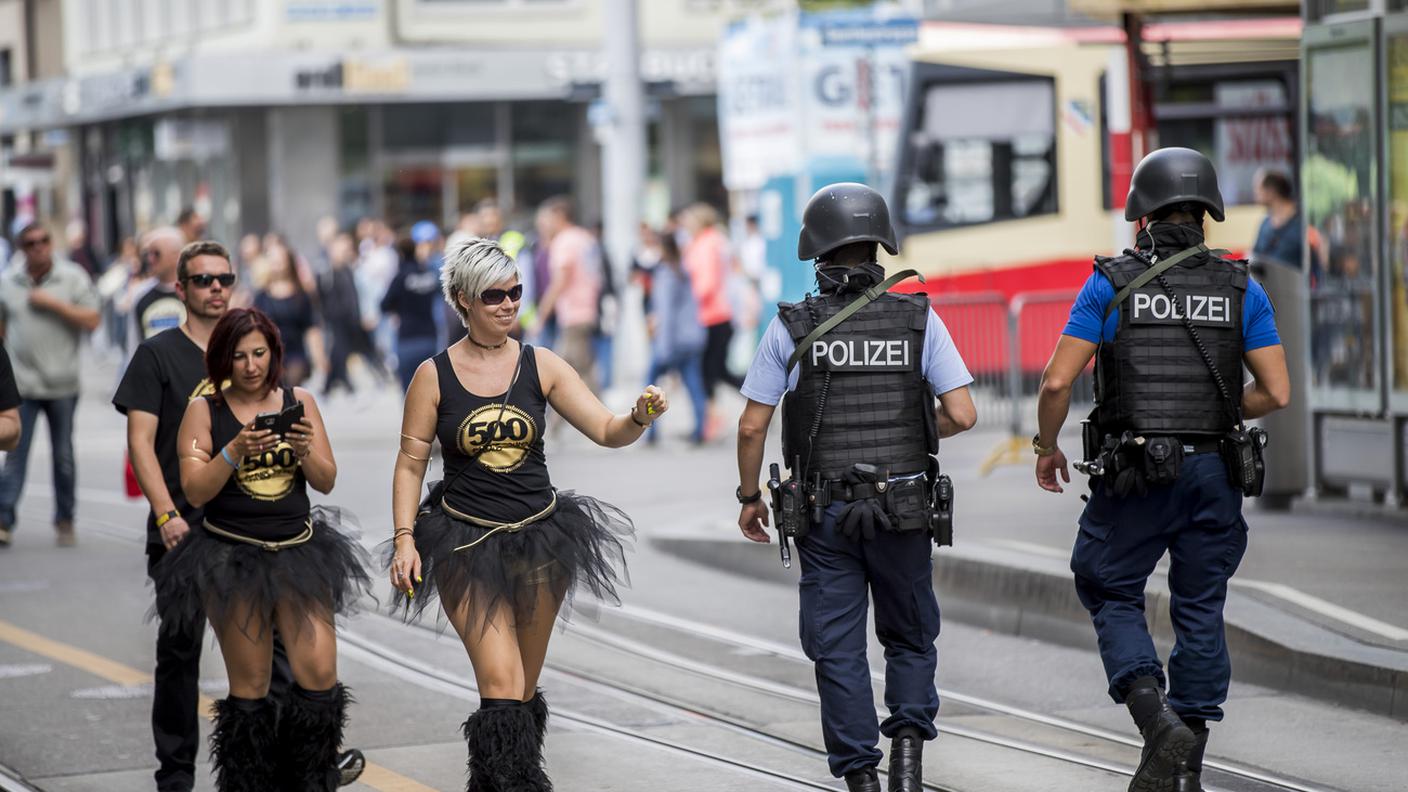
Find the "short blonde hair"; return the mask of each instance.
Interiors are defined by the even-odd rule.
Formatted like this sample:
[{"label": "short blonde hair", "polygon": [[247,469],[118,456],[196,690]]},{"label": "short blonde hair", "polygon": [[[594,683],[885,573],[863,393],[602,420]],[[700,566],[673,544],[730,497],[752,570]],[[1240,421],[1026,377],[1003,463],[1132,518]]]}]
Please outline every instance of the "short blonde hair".
[{"label": "short blonde hair", "polygon": [[441,273],[442,290],[446,301],[464,318],[467,314],[457,299],[462,294],[468,296],[470,300],[477,300],[482,292],[507,279],[521,276],[515,260],[505,252],[497,242],[479,237],[469,237],[450,245],[445,252]]}]

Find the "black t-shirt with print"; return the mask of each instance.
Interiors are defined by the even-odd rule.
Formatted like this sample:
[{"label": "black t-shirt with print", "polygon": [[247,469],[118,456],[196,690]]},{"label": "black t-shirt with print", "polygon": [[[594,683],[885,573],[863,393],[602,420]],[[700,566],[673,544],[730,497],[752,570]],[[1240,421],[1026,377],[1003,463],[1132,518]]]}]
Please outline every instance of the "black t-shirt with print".
[{"label": "black t-shirt with print", "polygon": [[[138,345],[112,400],[116,409],[124,414],[134,410],[156,415],[158,420],[155,442],[156,453],[166,485],[178,510],[188,522],[195,523],[201,516],[190,508],[181,491],[177,437],[179,427],[190,400],[213,392],[207,379],[204,351],[178,327],[162,332]],[[148,543],[160,545],[161,541],[154,522],[155,515],[150,515],[148,523]]]},{"label": "black t-shirt with print", "polygon": [[0,411],[17,408],[21,401],[10,360],[2,342],[0,342]]},{"label": "black t-shirt with print", "polygon": [[186,313],[184,304],[176,294],[174,286],[157,283],[148,288],[136,301],[132,312],[141,342],[150,339],[167,330],[177,328],[184,322]]}]

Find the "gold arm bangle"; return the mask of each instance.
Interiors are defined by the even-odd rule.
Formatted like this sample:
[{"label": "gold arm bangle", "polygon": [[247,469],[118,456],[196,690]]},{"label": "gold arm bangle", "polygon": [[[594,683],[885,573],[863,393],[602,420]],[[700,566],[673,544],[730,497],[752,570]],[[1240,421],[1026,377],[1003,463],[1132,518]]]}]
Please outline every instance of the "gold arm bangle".
[{"label": "gold arm bangle", "polygon": [[403,449],[398,449],[398,453],[407,457],[415,461],[426,462],[430,461],[430,457],[419,457],[409,453]]},{"label": "gold arm bangle", "polygon": [[433,440],[425,440],[409,435],[405,433],[401,433],[400,436],[403,439],[411,440],[424,443],[427,445],[431,445]]}]

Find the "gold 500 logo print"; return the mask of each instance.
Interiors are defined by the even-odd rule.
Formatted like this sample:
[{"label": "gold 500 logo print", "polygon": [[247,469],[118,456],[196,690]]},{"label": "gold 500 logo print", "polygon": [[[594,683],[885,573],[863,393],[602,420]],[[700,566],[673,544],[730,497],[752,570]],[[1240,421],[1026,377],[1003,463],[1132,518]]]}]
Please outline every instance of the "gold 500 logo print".
[{"label": "gold 500 logo print", "polygon": [[500,473],[511,472],[521,466],[536,439],[537,428],[531,417],[513,405],[487,404],[473,411],[459,426],[458,443],[461,452],[471,456],[478,453],[477,462],[492,471]]}]

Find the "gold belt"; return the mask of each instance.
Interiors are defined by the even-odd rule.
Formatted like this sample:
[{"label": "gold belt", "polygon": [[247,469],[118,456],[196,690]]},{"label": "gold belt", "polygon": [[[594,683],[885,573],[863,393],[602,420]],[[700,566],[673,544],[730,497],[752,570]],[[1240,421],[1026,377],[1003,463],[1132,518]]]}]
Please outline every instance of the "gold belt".
[{"label": "gold belt", "polygon": [[513,533],[542,520],[549,516],[555,511],[557,503],[555,491],[550,502],[542,511],[520,521],[509,523],[504,523],[487,520],[469,515],[454,509],[442,498],[441,507],[446,513],[455,518],[474,525],[491,529],[487,533],[470,543],[454,548],[453,552],[471,549],[496,533],[503,532]]},{"label": "gold belt", "polygon": [[307,520],[303,531],[291,538],[277,541],[261,540],[219,528],[207,519],[203,522],[205,529],[215,535],[223,538],[256,546],[266,551],[274,552],[304,544],[313,538],[314,531],[311,519]]}]

